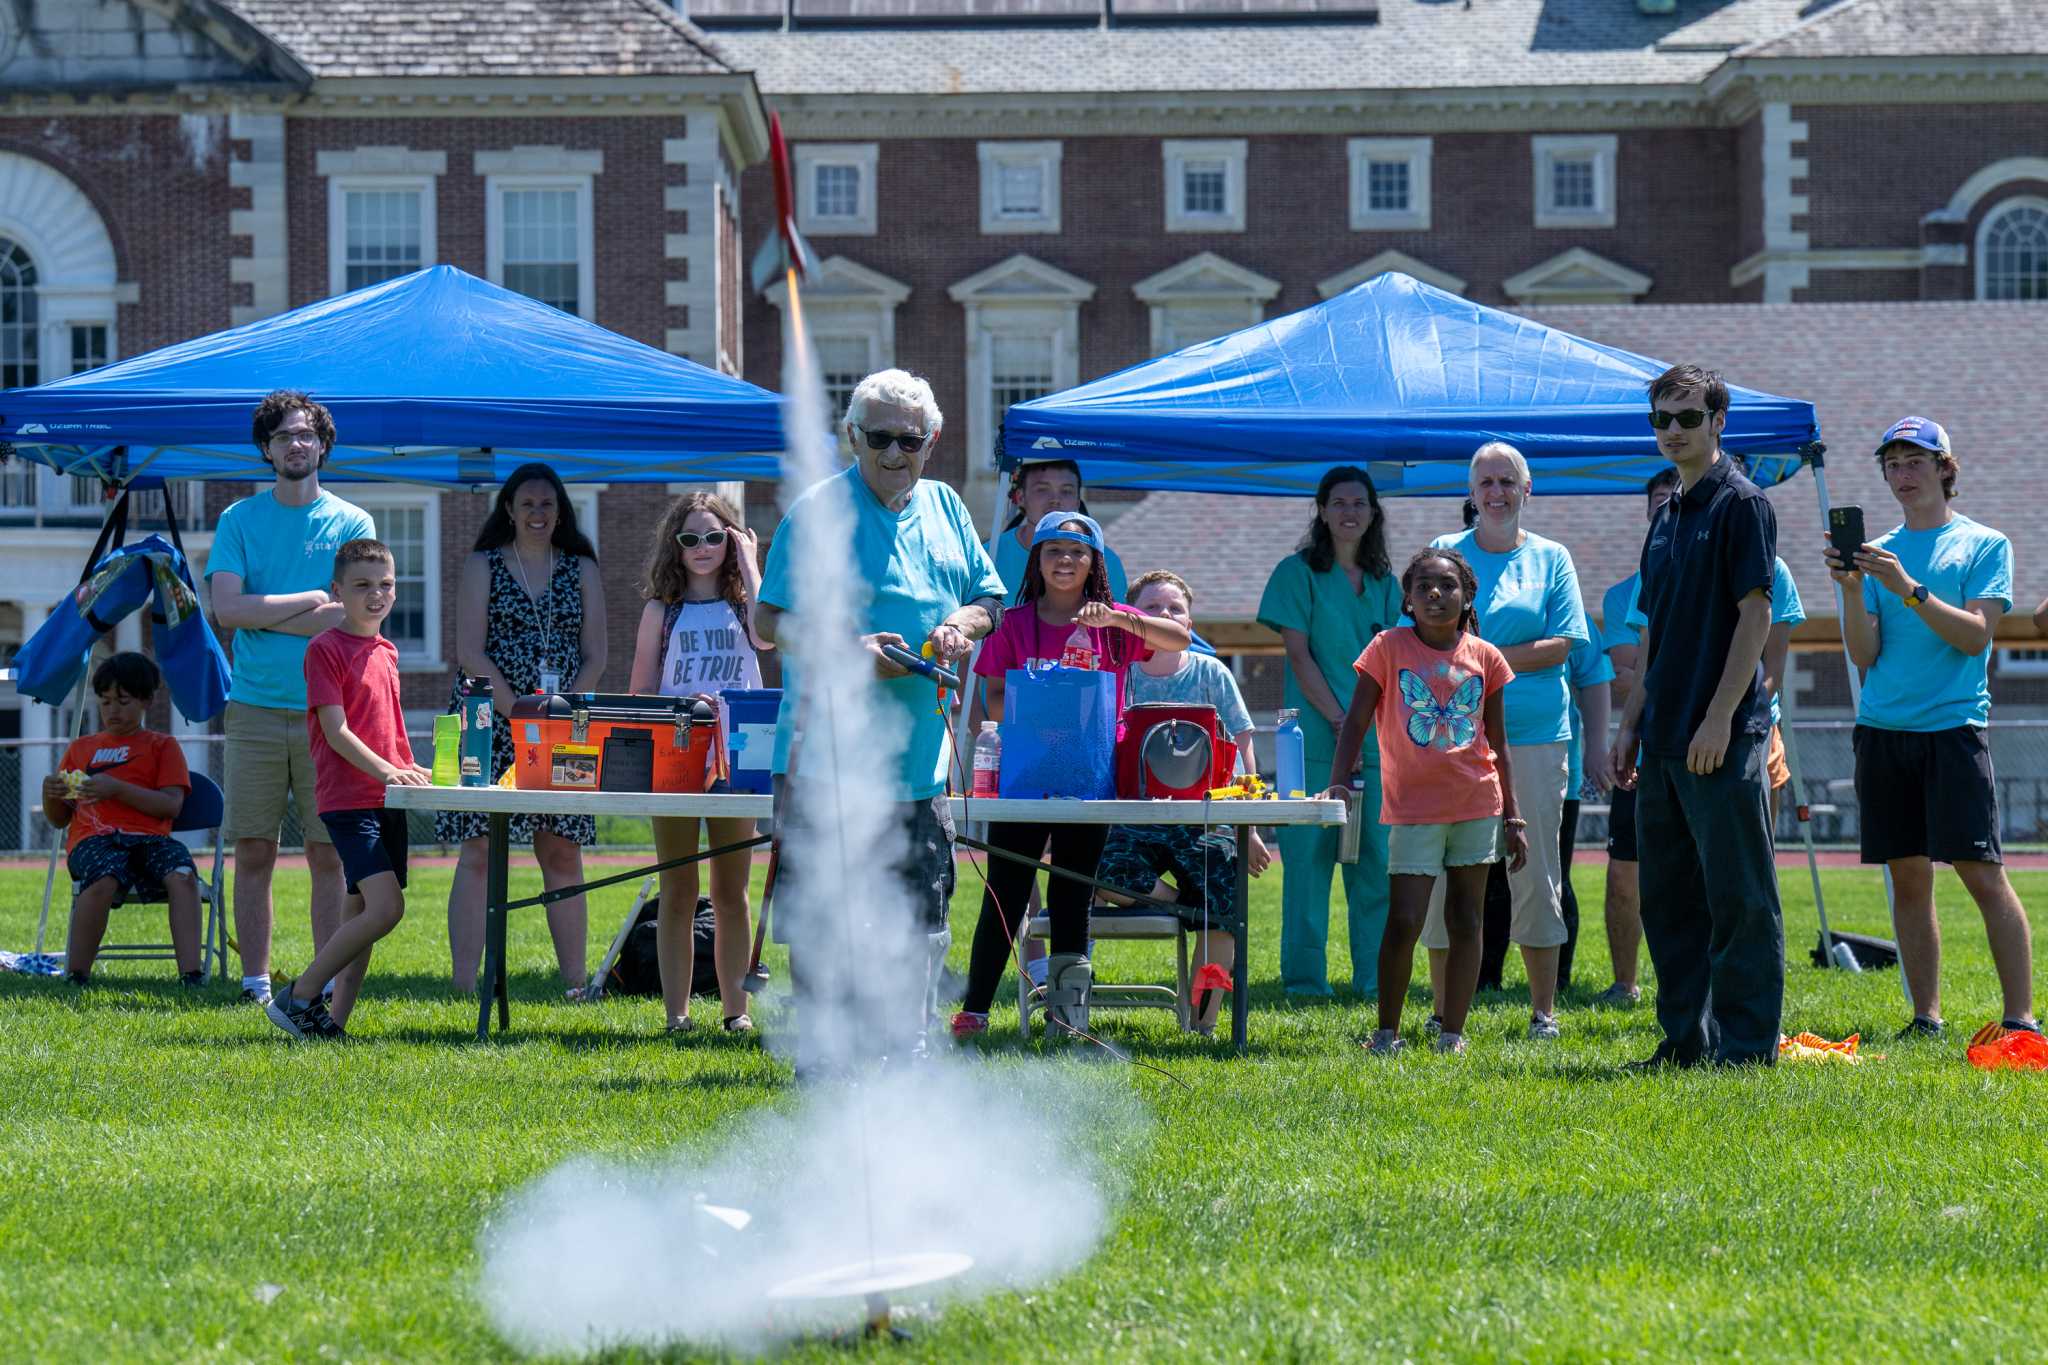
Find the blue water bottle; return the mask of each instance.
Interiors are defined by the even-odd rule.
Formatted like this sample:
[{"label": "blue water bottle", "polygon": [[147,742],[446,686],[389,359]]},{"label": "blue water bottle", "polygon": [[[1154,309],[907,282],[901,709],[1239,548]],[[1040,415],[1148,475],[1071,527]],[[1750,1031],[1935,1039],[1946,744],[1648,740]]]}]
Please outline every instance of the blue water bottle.
[{"label": "blue water bottle", "polygon": [[1305,738],[1298,721],[1298,710],[1290,708],[1278,711],[1275,740],[1276,754],[1276,789],[1280,799],[1301,799],[1305,797]]},{"label": "blue water bottle", "polygon": [[460,712],[463,724],[460,748],[460,782],[462,786],[481,787],[490,785],[494,777],[492,755],[492,686],[488,678],[471,678],[466,681],[461,700]]}]

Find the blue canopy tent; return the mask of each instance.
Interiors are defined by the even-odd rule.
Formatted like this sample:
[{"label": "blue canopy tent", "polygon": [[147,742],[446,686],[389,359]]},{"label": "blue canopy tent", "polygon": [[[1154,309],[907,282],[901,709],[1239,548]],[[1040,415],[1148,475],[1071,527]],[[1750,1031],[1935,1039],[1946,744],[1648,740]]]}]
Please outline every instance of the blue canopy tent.
[{"label": "blue canopy tent", "polygon": [[333,412],[341,440],[322,473],[323,481],[398,481],[448,486],[494,485],[529,459],[547,459],[567,481],[664,482],[775,478],[782,446],[781,398],[766,390],[638,342],[447,266],[437,266],[247,325],[174,345],[40,386],[0,392],[0,437],[29,459],[122,486],[140,474],[166,478],[260,479],[268,476],[250,435],[250,412],[266,392],[283,386],[309,392]]},{"label": "blue canopy tent", "polygon": [[[1646,384],[1668,364],[1579,338],[1518,315],[1480,305],[1397,273],[1387,273],[1312,307],[1008,409],[997,455],[1004,468],[1036,459],[1070,459],[1097,486],[1223,493],[1310,494],[1331,465],[1364,464],[1382,495],[1464,495],[1466,462],[1479,442],[1502,439],[1522,450],[1547,495],[1634,492],[1662,466],[1647,421]],[[1747,457],[1755,480],[1769,486],[1790,477],[1819,433],[1812,404],[1733,386],[1724,449]]]}]

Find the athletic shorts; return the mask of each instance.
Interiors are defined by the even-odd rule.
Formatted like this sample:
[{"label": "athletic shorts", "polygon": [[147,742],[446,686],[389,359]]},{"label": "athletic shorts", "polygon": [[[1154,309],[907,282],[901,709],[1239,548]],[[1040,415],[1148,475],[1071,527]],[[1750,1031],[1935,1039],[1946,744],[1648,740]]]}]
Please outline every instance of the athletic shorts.
[{"label": "athletic shorts", "polygon": [[1197,826],[1121,825],[1109,829],[1095,877],[1117,890],[1132,895],[1150,895],[1161,877],[1170,877],[1178,891],[1177,917],[1192,928],[1235,928],[1235,881],[1237,850],[1234,829],[1203,829]]},{"label": "athletic shorts", "polygon": [[1388,869],[1390,875],[1437,876],[1447,868],[1499,862],[1502,852],[1502,820],[1498,814],[1459,822],[1388,826]]},{"label": "athletic shorts", "polygon": [[222,784],[227,803],[220,837],[227,841],[250,838],[277,842],[288,801],[295,801],[305,842],[330,842],[328,831],[315,812],[315,781],[305,711],[255,706],[232,701],[227,704],[224,720],[225,738]]},{"label": "athletic shorts", "polygon": [[[835,838],[801,838],[796,828],[804,813],[792,799],[788,780],[780,774],[774,778],[775,811],[779,829],[777,886],[770,923],[774,942],[799,944],[822,936],[826,943],[844,924],[845,901],[833,890],[847,876],[861,876],[871,868],[872,857],[857,850],[844,850]],[[947,797],[943,793],[919,800],[887,804],[902,839],[894,872],[910,893],[914,923],[924,934],[935,935],[948,930],[950,902],[956,885],[955,830]],[[829,790],[810,792],[805,804],[815,819],[831,820],[834,803]]]},{"label": "athletic shorts", "polygon": [[1926,857],[1938,862],[2003,862],[1992,760],[1982,730],[1969,725],[1930,733],[1887,730],[1858,724],[1853,733],[1862,863],[1873,864],[1911,857]]},{"label": "athletic shorts", "polygon": [[1770,742],[1766,760],[1769,789],[1774,792],[1786,786],[1791,781],[1791,776],[1780,726],[1773,725],[1769,735]]},{"label": "athletic shorts", "polygon": [[406,887],[409,844],[406,816],[402,810],[380,807],[327,812],[320,816],[342,862],[348,894],[359,894],[360,883],[385,872],[394,873],[400,888]]},{"label": "athletic shorts", "polygon": [[1611,794],[1608,827],[1607,851],[1610,861],[1634,863],[1638,861],[1637,832],[1635,816],[1636,795],[1634,790],[1616,787]]},{"label": "athletic shorts", "polygon": [[83,838],[68,854],[67,867],[73,882],[82,889],[108,876],[115,879],[124,898],[141,894],[150,898],[160,897],[167,877],[179,872],[197,875],[188,847],[170,836],[123,832],[112,832]]}]

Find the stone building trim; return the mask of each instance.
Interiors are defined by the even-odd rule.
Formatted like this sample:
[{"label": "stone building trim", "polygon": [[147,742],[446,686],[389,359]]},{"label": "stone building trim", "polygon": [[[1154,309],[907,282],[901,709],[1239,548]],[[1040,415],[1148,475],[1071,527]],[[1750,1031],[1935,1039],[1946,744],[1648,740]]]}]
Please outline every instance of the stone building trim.
[{"label": "stone building trim", "polygon": [[1381,252],[1354,266],[1320,281],[1316,285],[1319,296],[1324,299],[1332,298],[1384,273],[1399,272],[1449,293],[1463,295],[1467,287],[1467,281],[1404,252],[1390,249]]},{"label": "stone building trim", "polygon": [[662,139],[664,305],[668,312],[662,348],[712,368],[735,370],[740,362],[736,338],[720,336],[720,277],[724,267],[717,248],[719,219],[726,204],[737,205],[737,194],[721,152],[720,122],[713,107],[691,108],[676,123],[676,135]]},{"label": "stone building trim", "polygon": [[229,211],[230,237],[249,239],[246,251],[232,256],[227,264],[230,286],[249,285],[249,303],[234,303],[230,310],[231,325],[240,325],[285,311],[289,301],[289,258],[286,212],[285,120],[284,114],[237,109],[228,116],[230,141],[249,144],[247,156],[233,155],[229,165],[229,186],[250,191],[250,207]]},{"label": "stone building trim", "polygon": [[[1149,308],[1150,350],[1155,355],[1257,324],[1264,319],[1265,305],[1280,293],[1281,283],[1236,264],[1215,253],[1205,251],[1136,283],[1131,293]],[[1189,335],[1190,326],[1198,335]]]},{"label": "stone building trim", "polygon": [[1045,337],[1051,339],[1051,392],[1062,391],[1079,383],[1079,309],[1097,293],[1095,285],[1021,252],[949,286],[948,296],[963,306],[967,363],[968,423],[965,470],[971,507],[993,481],[995,436],[1002,414],[993,410],[992,387],[993,338],[999,333]]},{"label": "stone building trim", "polygon": [[2048,182],[2048,157],[2011,157],[1989,164],[1973,174],[1960,186],[1944,208],[1927,217],[1953,223],[1965,223],[1981,201],[2004,185],[2021,181]]},{"label": "stone building trim", "polygon": [[[1762,185],[1764,241],[1763,303],[1793,302],[1793,291],[1806,288],[1810,279],[1809,264],[1804,258],[1811,244],[1808,232],[1794,226],[1794,220],[1809,213],[1809,197],[1794,192],[1793,185],[1808,175],[1808,160],[1794,151],[1808,140],[1808,124],[1792,117],[1790,103],[1772,102],[1762,106]],[[1731,283],[1747,283],[1731,276]]]},{"label": "stone building trim", "polygon": [[446,173],[447,155],[445,151],[419,151],[403,146],[368,146],[345,151],[326,150],[315,153],[316,174],[328,179],[328,270],[330,294],[337,295],[347,291],[346,266],[347,231],[346,195],[352,191],[382,189],[407,189],[420,196],[421,269],[439,263],[438,241],[437,180]]},{"label": "stone building trim", "polygon": [[1584,248],[1573,248],[1503,281],[1502,291],[1519,306],[1539,306],[1549,304],[1631,304],[1652,288],[1652,279]]}]

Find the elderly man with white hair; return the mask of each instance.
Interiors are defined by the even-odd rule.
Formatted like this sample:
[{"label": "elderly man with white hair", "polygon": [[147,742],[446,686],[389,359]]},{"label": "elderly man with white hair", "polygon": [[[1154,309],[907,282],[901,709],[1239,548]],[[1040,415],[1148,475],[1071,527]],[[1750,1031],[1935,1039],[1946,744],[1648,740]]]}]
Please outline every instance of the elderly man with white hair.
[{"label": "elderly man with white hair", "polygon": [[[805,867],[791,854],[812,841],[786,839],[776,907],[777,938],[792,943],[792,978],[798,999],[798,1068],[853,1060],[848,1049],[895,1058],[921,1050],[931,1023],[933,978],[947,942],[947,909],[954,883],[954,831],[947,803],[947,728],[930,681],[907,672],[881,651],[892,643],[916,653],[927,642],[938,659],[955,667],[999,620],[1004,589],[960,496],[946,483],[921,477],[941,430],[942,413],[926,380],[892,368],[865,377],[851,395],[842,425],[856,463],[803,492],[789,507],[772,541],[754,616],[759,635],[773,643],[799,601],[797,534],[815,518],[845,517],[850,523],[851,568],[861,581],[855,602],[866,601],[858,631],[879,682],[877,729],[896,723],[908,740],[893,770],[859,774],[863,807],[887,802],[908,843],[895,870],[911,890],[913,912],[926,937],[913,955],[923,959],[924,980],[875,980],[874,962],[898,960],[867,942],[857,956],[834,889],[843,867]],[[835,699],[806,696],[800,668],[790,666],[785,648],[784,692],[772,758],[779,791],[814,776],[791,751],[807,709]],[[868,1001],[858,1014],[866,1038],[821,1037],[820,1004],[849,1005]],[[820,819],[830,805],[806,800],[794,814]]]}]

